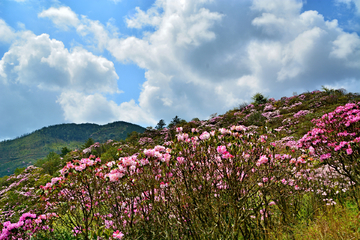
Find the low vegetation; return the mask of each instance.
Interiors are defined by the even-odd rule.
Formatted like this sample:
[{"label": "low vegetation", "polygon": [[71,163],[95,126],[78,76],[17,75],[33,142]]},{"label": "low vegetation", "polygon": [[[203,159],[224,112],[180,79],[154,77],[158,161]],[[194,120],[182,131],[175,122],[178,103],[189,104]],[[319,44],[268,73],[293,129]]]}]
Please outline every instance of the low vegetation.
[{"label": "low vegetation", "polygon": [[219,116],[215,114],[208,120],[201,121],[197,118],[188,123],[176,116],[167,127],[162,119],[154,129],[149,127],[144,133],[132,132],[124,142],[111,140],[101,143],[88,139],[79,150],[63,149],[61,158],[57,153],[51,153],[45,158],[38,160],[34,166],[16,169],[15,174],[0,179],[0,208],[2,227],[0,239],[72,239],[359,239],[360,231],[359,173],[360,149],[360,96],[340,90],[329,90],[324,87],[323,91],[315,91],[276,100],[256,93],[251,104],[244,104]]},{"label": "low vegetation", "polygon": [[104,142],[109,139],[118,140],[125,140],[128,134],[134,131],[142,133],[146,130],[138,125],[124,122],[114,122],[103,126],[95,124],[62,124],[46,127],[29,134],[20,137],[13,140],[7,140],[0,142],[0,177],[14,173],[15,169],[29,166],[34,164],[37,159],[46,157],[49,152],[54,152],[61,155],[64,148],[71,149],[80,148],[84,141],[90,138],[97,142]]}]

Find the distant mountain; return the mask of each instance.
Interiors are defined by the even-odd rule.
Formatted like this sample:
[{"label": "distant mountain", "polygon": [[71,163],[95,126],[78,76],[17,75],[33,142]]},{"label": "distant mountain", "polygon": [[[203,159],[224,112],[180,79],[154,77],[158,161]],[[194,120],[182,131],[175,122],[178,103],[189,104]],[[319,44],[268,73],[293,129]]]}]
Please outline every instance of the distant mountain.
[{"label": "distant mountain", "polygon": [[45,157],[49,152],[53,151],[60,154],[62,148],[65,147],[72,149],[78,148],[85,143],[85,141],[91,138],[96,142],[105,142],[110,139],[119,141],[120,140],[125,140],[128,134],[134,131],[141,133],[145,132],[145,128],[134,124],[119,121],[104,125],[100,125],[88,123],[84,124],[61,124],[47,127],[37,130],[32,133],[13,140],[7,140],[0,143],[0,177],[12,174],[16,168],[28,166],[30,163],[34,163],[37,159]]}]

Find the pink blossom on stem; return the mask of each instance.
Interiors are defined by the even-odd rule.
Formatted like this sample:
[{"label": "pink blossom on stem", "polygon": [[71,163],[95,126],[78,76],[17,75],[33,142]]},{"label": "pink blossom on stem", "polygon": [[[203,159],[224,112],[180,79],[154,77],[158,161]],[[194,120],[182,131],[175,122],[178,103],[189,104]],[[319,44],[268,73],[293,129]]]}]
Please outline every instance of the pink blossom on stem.
[{"label": "pink blossom on stem", "polygon": [[259,166],[268,162],[268,157],[267,159],[266,155],[262,155],[258,161],[257,161],[256,165]]},{"label": "pink blossom on stem", "polygon": [[227,152],[226,146],[220,145],[222,146],[218,146],[217,148],[217,152],[220,154],[225,154],[223,153]]},{"label": "pink blossom on stem", "polygon": [[202,140],[206,140],[210,138],[210,134],[206,131],[205,131],[198,137]]}]

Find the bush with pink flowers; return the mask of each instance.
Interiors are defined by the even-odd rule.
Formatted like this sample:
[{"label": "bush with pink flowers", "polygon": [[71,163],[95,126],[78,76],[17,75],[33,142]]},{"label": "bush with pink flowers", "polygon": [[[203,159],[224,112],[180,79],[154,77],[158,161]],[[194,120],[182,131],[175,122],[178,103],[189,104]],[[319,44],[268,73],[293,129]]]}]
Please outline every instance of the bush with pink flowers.
[{"label": "bush with pink flowers", "polygon": [[[311,101],[329,96],[322,92],[313,92],[278,100],[270,99],[268,105],[257,104],[231,111],[210,121],[194,121],[167,129],[149,130],[142,135],[132,135],[129,142],[110,142],[96,145],[98,157],[87,151],[75,151],[71,153],[72,158],[48,181],[32,191],[27,200],[30,206],[21,208],[21,214],[9,198],[21,187],[28,187],[30,177],[20,181],[31,169],[27,170],[18,178],[13,176],[1,181],[3,189],[0,193],[2,201],[1,209],[9,212],[3,215],[0,239],[46,239],[51,237],[59,239],[266,239],[277,231],[285,231],[288,237],[294,237],[294,227],[313,218],[317,211],[345,204],[352,196],[357,202],[359,181],[360,103],[349,103],[320,115],[319,109],[305,109]],[[297,132],[301,126],[302,131],[310,130],[299,140],[289,134]],[[317,114],[321,116],[314,119],[312,129],[306,121]],[[44,176],[38,176],[31,183],[39,181]],[[276,117],[270,117],[273,112],[277,113]],[[247,125],[252,122],[259,126]]]}]

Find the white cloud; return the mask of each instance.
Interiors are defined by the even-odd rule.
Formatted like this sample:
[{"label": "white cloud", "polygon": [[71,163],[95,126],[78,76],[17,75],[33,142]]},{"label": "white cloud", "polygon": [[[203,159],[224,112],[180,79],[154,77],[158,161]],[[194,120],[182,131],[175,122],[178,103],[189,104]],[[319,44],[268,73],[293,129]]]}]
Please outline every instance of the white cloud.
[{"label": "white cloud", "polygon": [[146,13],[143,11],[138,7],[134,8],[137,12],[134,16],[130,18],[126,18],[126,22],[128,27],[133,28],[141,28],[148,25],[153,26],[158,26],[161,21],[162,16],[161,15],[158,10],[160,6],[156,5],[156,6],[149,9]]},{"label": "white cloud", "polygon": [[[222,112],[251,97],[255,92],[271,93],[271,97],[279,97],[297,92],[315,89],[325,84],[334,84],[345,79],[360,80],[360,73],[358,65],[359,57],[356,52],[360,45],[356,33],[348,35],[339,27],[336,20],[326,22],[323,16],[314,10],[301,13],[302,2],[293,0],[277,1],[256,0],[252,2],[194,1],[175,1],[157,0],[153,6],[146,11],[136,8],[136,14],[126,19],[128,27],[141,29],[146,26],[152,26],[156,30],[146,34],[141,38],[132,37],[123,38],[111,37],[104,31],[99,41],[118,61],[135,63],[146,71],[146,80],[139,98],[139,106],[152,112],[155,117],[170,119],[175,115],[189,119],[196,116],[205,117],[214,112]],[[340,56],[347,56],[346,61],[340,60]],[[218,13],[221,8],[222,14]]]},{"label": "white cloud", "polygon": [[345,4],[349,7],[352,5],[350,4],[354,4],[355,8],[356,8],[357,14],[360,14],[360,0],[335,0],[336,3],[341,3]]},{"label": "white cloud", "polygon": [[34,85],[44,89],[60,91],[64,89],[72,89],[89,93],[96,92],[108,92],[112,93],[117,91],[117,81],[118,77],[112,62],[102,57],[96,56],[89,52],[81,48],[77,48],[73,49],[69,52],[61,41],[50,39],[48,34],[36,35],[30,32],[24,32],[21,38],[14,42],[0,61],[0,65],[2,70],[3,81],[28,85]]},{"label": "white cloud", "polygon": [[278,17],[283,18],[292,18],[297,15],[299,15],[300,11],[302,7],[302,1],[296,0],[270,0],[272,1],[266,0],[253,0],[251,9],[257,11],[259,11],[265,13],[270,13],[274,14]]},{"label": "white cloud", "polygon": [[123,121],[141,123],[150,124],[148,123],[156,124],[149,113],[143,111],[140,107],[136,105],[134,101],[125,102],[119,105],[112,101],[108,101],[103,95],[99,94],[88,95],[80,92],[68,91],[61,94],[57,101],[61,106],[64,112],[64,116],[67,121],[78,123],[89,122],[94,122],[104,124],[109,122],[121,120]]},{"label": "white cloud", "polygon": [[103,25],[98,21],[89,20],[86,16],[82,16],[81,22],[77,27],[77,31],[81,36],[86,37],[87,41],[90,45],[97,45],[97,48],[102,51],[106,46],[110,39],[110,37],[114,37],[117,36],[116,27],[115,28],[111,22],[112,21],[108,22],[107,27]]},{"label": "white cloud", "polygon": [[[147,124],[156,124],[155,119],[164,119],[168,121],[176,115],[187,120],[198,117],[203,119],[216,112],[220,114],[245,101],[249,101],[254,93],[261,92],[267,96],[276,98],[319,88],[323,85],[330,86],[345,86],[350,92],[358,88],[360,80],[360,47],[359,36],[355,33],[346,33],[339,26],[336,20],[326,21],[322,15],[315,11],[301,12],[303,2],[292,0],[278,0],[230,1],[212,0],[190,1],[157,0],[147,11],[137,8],[135,14],[125,19],[127,26],[143,31],[143,37],[120,37],[114,28],[83,16],[79,19],[76,14],[69,9],[61,10],[70,14],[60,14],[60,8],[47,15],[61,28],[74,27],[79,35],[101,50],[107,50],[121,63],[134,63],[145,70],[145,78],[137,105],[134,100],[120,104],[108,100],[103,94],[117,88],[116,83],[117,76],[111,62],[82,49],[67,50],[59,41],[50,38],[45,34],[38,36],[28,33],[28,37],[12,47],[0,63],[0,72],[5,80],[37,88],[58,90],[57,101],[66,119],[75,122],[107,122],[118,120]],[[153,27],[153,31],[146,32],[148,26]],[[31,69],[43,69],[37,72]]]},{"label": "white cloud", "polygon": [[[270,93],[275,97],[316,88],[326,83],[333,84],[344,79],[359,79],[360,73],[356,71],[359,65],[358,42],[358,34],[346,34],[338,25],[336,20],[327,21],[316,11],[301,12],[303,2],[294,0],[277,0],[273,1],[261,0],[225,3],[218,1],[181,1],[159,0],[146,11],[136,8],[136,14],[125,19],[128,27],[140,29],[150,25],[156,30],[147,33],[141,38],[132,37],[118,38],[111,30],[99,22],[83,17],[77,27],[78,33],[88,39],[89,35],[99,49],[106,49],[120,62],[132,62],[146,70],[145,80],[139,99],[139,107],[152,113],[155,117],[171,119],[172,115],[182,115],[186,118],[205,117],[214,112],[224,111],[250,98],[256,92]],[[222,8],[222,15],[218,12]]]},{"label": "white cloud", "polygon": [[38,17],[42,18],[46,17],[51,19],[57,27],[62,29],[64,30],[68,30],[70,26],[71,27],[75,27],[79,24],[79,20],[77,16],[70,8],[71,7],[62,7],[56,8],[52,7],[46,10],[45,10],[38,14]]},{"label": "white cloud", "polygon": [[16,35],[13,29],[10,28],[3,19],[0,19],[0,42],[10,43],[16,36]]},{"label": "white cloud", "polygon": [[50,19],[59,29],[65,30],[69,30],[69,26],[75,28],[79,35],[85,38],[86,36],[86,42],[91,45],[97,45],[97,49],[103,50],[108,41],[110,37],[116,37],[118,34],[116,26],[115,27],[113,23],[114,19],[109,19],[107,25],[105,26],[96,20],[89,20],[86,16],[82,15],[80,19],[78,17],[76,13],[72,11],[70,7],[62,7],[56,8],[52,7],[46,10],[45,10],[38,14],[38,16],[43,18],[46,17]]},{"label": "white cloud", "polygon": [[342,59],[347,59],[353,57],[358,60],[358,63],[360,63],[360,40],[359,36],[355,33],[343,33],[337,37],[333,42],[333,49],[331,53],[330,51],[330,56],[331,56]]},{"label": "white cloud", "polygon": [[[75,48],[68,50],[60,40],[52,39],[46,34],[36,35],[30,31],[13,32],[10,28],[10,33],[13,35],[10,47],[0,60],[0,101],[4,103],[0,109],[0,115],[3,116],[0,125],[1,138],[12,138],[47,125],[60,123],[64,122],[64,111],[61,104],[58,102],[58,96],[62,96],[63,92],[74,91],[79,91],[86,95],[102,96],[102,94],[111,94],[120,93],[117,84],[118,75],[115,71],[114,64],[103,57],[97,56],[82,48]],[[1,26],[7,26],[4,22]],[[88,112],[92,111],[89,107]]]}]

